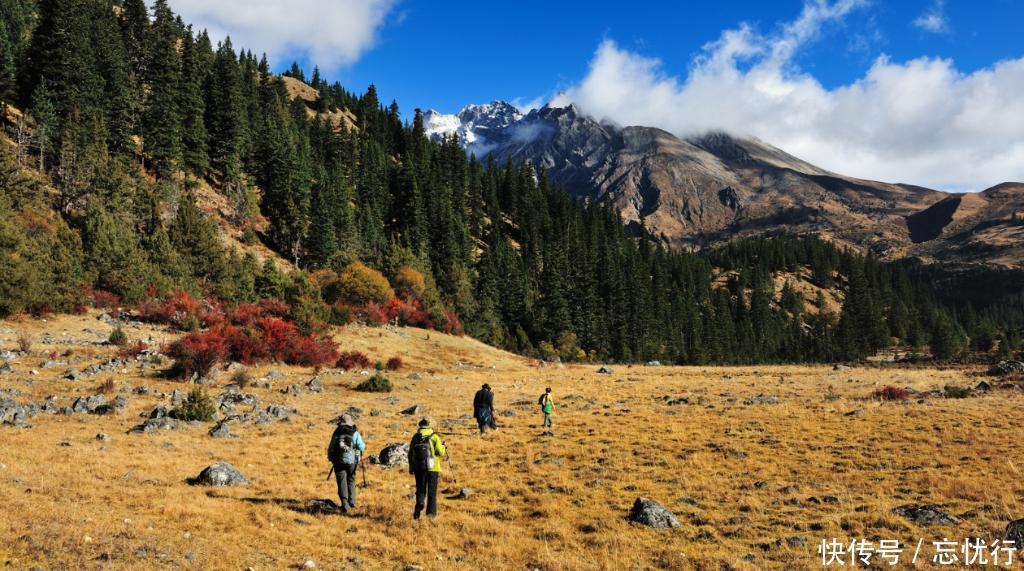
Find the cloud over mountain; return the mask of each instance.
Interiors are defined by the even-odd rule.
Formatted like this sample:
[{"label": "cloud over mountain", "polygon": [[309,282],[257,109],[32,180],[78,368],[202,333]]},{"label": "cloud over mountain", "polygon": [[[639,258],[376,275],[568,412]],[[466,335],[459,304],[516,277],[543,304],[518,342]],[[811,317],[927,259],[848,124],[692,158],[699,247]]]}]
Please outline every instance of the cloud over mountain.
[{"label": "cloud over mountain", "polygon": [[981,189],[1006,180],[1024,180],[1024,97],[1024,58],[1005,60],[970,73],[960,72],[952,60],[928,57],[899,62],[881,54],[861,78],[842,86],[827,87],[795,64],[794,54],[822,35],[824,28],[864,5],[860,0],[808,1],[799,17],[772,34],[763,34],[747,24],[723,32],[718,40],[705,46],[682,78],[664,69],[661,61],[624,49],[609,39],[599,45],[586,77],[555,98],[556,105],[572,101],[597,118],[619,124],[658,126],[683,137],[719,128],[739,135],[756,136],[830,170],[881,180],[910,182],[948,189]]}]

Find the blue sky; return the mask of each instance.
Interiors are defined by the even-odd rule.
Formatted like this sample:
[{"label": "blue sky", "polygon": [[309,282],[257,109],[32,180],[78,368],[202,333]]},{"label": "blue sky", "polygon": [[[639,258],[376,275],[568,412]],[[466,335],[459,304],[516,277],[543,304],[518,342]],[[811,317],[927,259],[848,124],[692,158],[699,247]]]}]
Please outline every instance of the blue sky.
[{"label": "blue sky", "polygon": [[540,2],[494,3],[412,0],[250,0],[243,12],[230,0],[169,0],[185,20],[210,29],[214,39],[230,33],[236,44],[267,52],[275,68],[286,69],[294,58],[310,73],[316,61],[325,76],[358,93],[374,82],[383,101],[397,100],[406,117],[417,107],[454,113],[465,104],[501,99],[527,104],[574,102],[594,117],[615,123],[659,126],[682,136],[712,129],[759,137],[816,164],[845,174],[957,190],[977,190],[1004,180],[1024,180],[1024,42],[1019,41],[1024,3],[1013,0],[913,0],[894,2],[875,0],[818,0],[685,2]]}]

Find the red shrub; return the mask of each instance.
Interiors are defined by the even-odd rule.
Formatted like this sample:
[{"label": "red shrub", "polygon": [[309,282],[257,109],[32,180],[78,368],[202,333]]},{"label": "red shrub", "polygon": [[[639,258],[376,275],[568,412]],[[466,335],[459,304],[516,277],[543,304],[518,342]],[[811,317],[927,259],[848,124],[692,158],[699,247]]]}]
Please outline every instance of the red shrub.
[{"label": "red shrub", "polygon": [[126,360],[133,359],[148,349],[148,345],[140,340],[132,344],[127,345],[121,348],[118,353],[119,357]]},{"label": "red shrub", "polygon": [[156,323],[171,324],[178,328],[212,327],[224,321],[223,304],[216,300],[197,300],[182,290],[170,293],[164,300],[151,299],[139,305],[137,311],[141,319]]},{"label": "red shrub", "polygon": [[388,322],[388,318],[384,309],[378,304],[373,302],[369,302],[362,307],[361,316],[367,325],[376,326],[383,325]]},{"label": "red shrub", "polygon": [[291,346],[286,360],[289,364],[307,366],[314,366],[319,367],[324,364],[336,361],[339,357],[336,345],[331,339],[324,337],[317,338],[311,335],[299,337]]},{"label": "red shrub", "polygon": [[445,325],[443,329],[444,333],[451,335],[461,336],[464,335],[464,327],[458,315],[453,311],[448,310],[444,312],[445,320]]},{"label": "red shrub", "polygon": [[216,363],[228,358],[229,350],[227,341],[220,331],[206,331],[187,334],[170,345],[166,352],[175,359],[173,371],[175,375],[181,378],[189,378],[193,373],[203,376],[207,375]]},{"label": "red shrub", "polygon": [[874,391],[874,397],[882,400],[893,401],[900,401],[907,400],[912,394],[909,390],[893,386],[885,386]]},{"label": "red shrub", "polygon": [[363,353],[356,351],[348,351],[340,354],[335,366],[348,371],[355,368],[364,369],[371,367],[371,360]]},{"label": "red shrub", "polygon": [[434,325],[431,320],[427,312],[422,309],[422,303],[417,299],[402,300],[396,298],[388,302],[384,308],[385,314],[389,322],[396,322],[400,325],[414,327],[433,329]]},{"label": "red shrub", "polygon": [[288,315],[291,310],[291,306],[287,303],[281,300],[274,298],[267,298],[260,300],[257,304],[262,311],[264,315],[280,317],[284,317]]},{"label": "red shrub", "polygon": [[93,306],[100,309],[111,310],[118,309],[121,305],[121,300],[119,296],[113,293],[101,290],[94,290],[91,294],[91,301]]},{"label": "red shrub", "polygon": [[401,358],[396,356],[389,359],[386,363],[386,369],[389,371],[396,371],[400,370],[403,366],[403,362]]},{"label": "red shrub", "polygon": [[229,325],[223,325],[218,330],[225,339],[229,347],[231,360],[250,365],[271,358],[271,352],[266,342],[257,330],[250,328],[245,328]]}]

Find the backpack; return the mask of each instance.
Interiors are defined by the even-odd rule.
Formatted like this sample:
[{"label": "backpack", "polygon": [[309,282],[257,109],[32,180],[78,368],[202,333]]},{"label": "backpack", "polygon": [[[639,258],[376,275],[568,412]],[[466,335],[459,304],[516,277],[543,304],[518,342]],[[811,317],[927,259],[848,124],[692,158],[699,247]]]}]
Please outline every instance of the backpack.
[{"label": "backpack", "polygon": [[434,466],[435,460],[433,450],[432,440],[434,433],[426,436],[418,432],[412,442],[410,448],[411,466],[412,470],[417,472],[430,471]]},{"label": "backpack", "polygon": [[547,394],[548,393],[542,393],[538,400],[538,405],[544,406],[546,404]]},{"label": "backpack", "polygon": [[335,433],[331,448],[330,459],[332,463],[351,466],[356,464],[356,460],[357,452],[354,443],[354,439],[355,427],[347,427],[341,426]]}]

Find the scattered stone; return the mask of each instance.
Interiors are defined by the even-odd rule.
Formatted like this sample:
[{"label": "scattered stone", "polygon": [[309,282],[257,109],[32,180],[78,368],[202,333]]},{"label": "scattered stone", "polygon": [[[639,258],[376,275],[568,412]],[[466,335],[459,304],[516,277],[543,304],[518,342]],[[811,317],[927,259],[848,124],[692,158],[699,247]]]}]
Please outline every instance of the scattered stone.
[{"label": "scattered stone", "polygon": [[986,381],[982,381],[973,389],[979,392],[988,392],[992,390],[992,385]]},{"label": "scattered stone", "polygon": [[607,366],[601,366],[597,371],[597,373],[602,374],[612,374],[615,372],[614,371],[611,367]]},{"label": "scattered stone", "polygon": [[310,560],[306,560],[302,566],[306,569],[316,569],[316,565],[314,561]]},{"label": "scattered stone", "polygon": [[4,362],[0,367],[0,374],[11,374],[15,372],[10,362]]},{"label": "scattered stone", "polygon": [[97,410],[107,404],[107,398],[102,394],[97,394],[87,397],[80,397],[75,400],[71,408],[74,413],[97,413]]},{"label": "scattered stone", "polygon": [[415,373],[411,373],[406,377],[410,380],[421,380],[422,376],[418,373],[414,372]]},{"label": "scattered stone", "polygon": [[289,420],[293,416],[297,415],[298,411],[294,408],[278,404],[271,404],[266,409],[267,415],[273,419],[284,421]]},{"label": "scattered stone", "polygon": [[20,405],[12,399],[6,398],[0,398],[0,424],[5,424],[15,426],[27,426],[28,419],[35,415],[38,408],[34,405]]},{"label": "scattered stone", "polygon": [[1003,360],[994,365],[988,372],[991,375],[996,375],[1000,376],[1020,373],[1024,373],[1024,362],[1012,360]]},{"label": "scattered stone", "polygon": [[191,483],[195,485],[220,486],[244,486],[251,483],[239,470],[230,464],[222,462],[209,466],[202,471]]},{"label": "scattered stone", "polygon": [[770,405],[781,404],[782,402],[778,397],[761,394],[757,395],[757,396],[749,398],[743,401],[743,404],[748,406],[755,405]]},{"label": "scattered stone", "polygon": [[1018,551],[1024,550],[1024,519],[1018,519],[1013,521],[1012,521],[1007,525],[1004,536],[1004,539],[1014,543]]},{"label": "scattered stone", "polygon": [[662,529],[679,527],[680,523],[674,514],[662,505],[653,500],[641,497],[637,498],[629,514],[629,520],[649,527]]},{"label": "scattered stone", "polygon": [[117,396],[111,401],[97,407],[91,412],[95,414],[120,414],[127,407],[128,399],[122,396]]},{"label": "scattered stone", "polygon": [[408,465],[408,458],[409,448],[408,444],[397,444],[393,443],[386,446],[377,457],[378,463],[384,467],[399,467]]},{"label": "scattered stone", "polygon": [[264,378],[271,381],[286,377],[286,375],[280,371],[275,369],[270,371]]},{"label": "scattered stone", "polygon": [[767,482],[763,481],[756,481],[754,484],[754,488],[757,489],[764,489],[768,486]]},{"label": "scattered stone", "polygon": [[422,413],[424,409],[419,405],[414,405],[410,407],[401,411],[401,414],[411,416],[417,415]]},{"label": "scattered stone", "polygon": [[151,418],[140,424],[132,428],[129,432],[134,433],[143,433],[148,434],[157,432],[163,430],[170,430],[177,429],[179,425],[179,421],[170,417],[164,416],[163,417]]},{"label": "scattered stone", "polygon": [[506,417],[512,417],[516,416],[516,412],[514,410],[508,409],[504,409],[497,412],[498,417],[499,416]]},{"label": "scattered stone", "polygon": [[851,368],[849,366],[841,364],[837,364],[833,366],[833,370],[836,371],[847,371]]},{"label": "scattered stone", "polygon": [[209,430],[209,435],[214,438],[233,438],[236,436],[232,434],[231,435],[228,422],[222,421],[217,424]]},{"label": "scattered stone", "polygon": [[83,377],[82,373],[77,370],[78,369],[70,368],[65,371],[63,376],[65,380],[78,381]]},{"label": "scattered stone", "polygon": [[371,417],[377,417],[382,415],[383,411],[379,409],[373,408],[369,413]]},{"label": "scattered stone", "polygon": [[109,435],[105,433],[101,432],[95,436],[96,440],[103,442],[109,442],[111,439]]},{"label": "scattered stone", "polygon": [[322,382],[317,376],[308,381],[305,386],[306,390],[312,393],[320,393],[324,391],[324,386]]},{"label": "scattered stone", "polygon": [[851,417],[865,416],[866,412],[864,409],[856,409],[851,411],[844,413],[844,416]]},{"label": "scattered stone", "polygon": [[149,395],[150,391],[148,387],[141,385],[134,388],[132,392],[137,395]]},{"label": "scattered stone", "polygon": [[646,365],[650,367],[659,367],[662,365],[660,361],[657,360],[647,361]]},{"label": "scattered stone", "polygon": [[188,395],[187,396],[186,392],[180,389],[176,389],[171,392],[170,399],[172,406],[176,406],[180,404],[186,400]]},{"label": "scattered stone", "polygon": [[930,505],[921,505],[911,504],[895,508],[893,512],[913,522],[924,525],[953,525],[960,522],[957,518],[943,511],[936,506]]},{"label": "scattered stone", "polygon": [[303,396],[304,392],[302,385],[297,384],[293,384],[281,389],[281,393],[293,396]]},{"label": "scattered stone", "polygon": [[259,403],[259,399],[254,395],[250,393],[243,393],[236,385],[232,388],[226,390],[218,396],[218,406],[223,409],[229,409],[239,405],[256,407]]},{"label": "scattered stone", "polygon": [[462,488],[450,499],[467,499],[472,495],[473,491],[469,488]]}]

